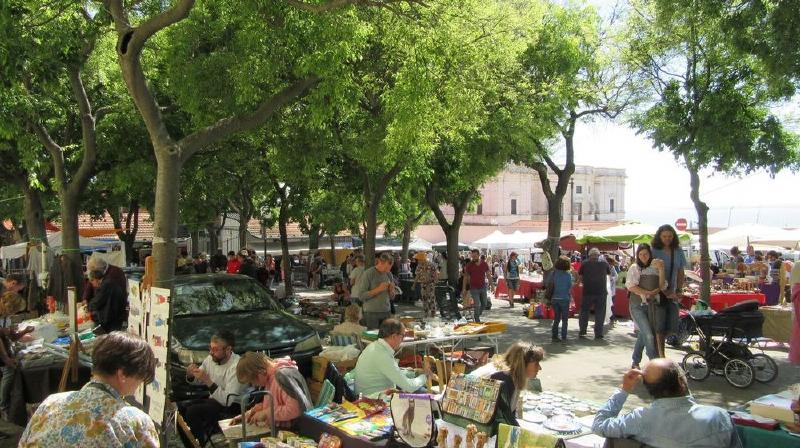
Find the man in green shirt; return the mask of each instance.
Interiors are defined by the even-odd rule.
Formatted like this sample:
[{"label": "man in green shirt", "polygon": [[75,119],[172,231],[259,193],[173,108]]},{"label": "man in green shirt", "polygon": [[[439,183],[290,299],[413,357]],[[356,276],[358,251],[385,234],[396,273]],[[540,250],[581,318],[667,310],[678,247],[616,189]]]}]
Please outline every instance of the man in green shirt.
[{"label": "man in green shirt", "polygon": [[393,389],[398,389],[404,392],[414,392],[424,387],[427,377],[435,378],[433,372],[427,367],[424,375],[409,378],[406,374],[398,365],[395,354],[403,342],[404,330],[403,324],[398,319],[390,318],[382,322],[379,329],[378,339],[367,346],[359,357],[353,373],[355,381],[355,393],[370,397],[375,397],[381,393]]}]

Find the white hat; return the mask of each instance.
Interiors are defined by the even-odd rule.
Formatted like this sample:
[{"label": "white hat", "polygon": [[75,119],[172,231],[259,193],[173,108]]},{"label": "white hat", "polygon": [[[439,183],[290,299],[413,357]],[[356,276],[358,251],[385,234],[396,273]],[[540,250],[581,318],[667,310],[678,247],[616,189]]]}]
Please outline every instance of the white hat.
[{"label": "white hat", "polygon": [[600,255],[601,254],[599,249],[597,248],[591,248],[588,254],[590,258],[591,257],[599,257]]}]

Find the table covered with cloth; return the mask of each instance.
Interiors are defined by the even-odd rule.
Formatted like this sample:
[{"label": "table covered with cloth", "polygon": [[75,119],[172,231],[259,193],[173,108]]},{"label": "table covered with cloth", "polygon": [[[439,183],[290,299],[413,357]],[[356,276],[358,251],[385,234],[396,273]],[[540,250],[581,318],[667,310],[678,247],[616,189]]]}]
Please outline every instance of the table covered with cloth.
[{"label": "table covered with cloth", "polygon": [[[535,281],[532,277],[525,276],[521,276],[519,280],[519,286],[515,293],[529,299],[535,297],[536,291],[543,288],[543,282],[539,281]],[[498,280],[494,293],[496,297],[505,296],[506,298],[508,294],[508,290],[505,278],[501,277]]]},{"label": "table covered with cloth", "polygon": [[[744,301],[751,300],[757,300],[761,306],[766,305],[766,296],[762,293],[712,293],[710,297],[710,308],[715,311],[719,312],[729,307]],[[699,297],[693,293],[685,296],[682,304],[690,308],[693,302]]]},{"label": "table covered with cloth", "polygon": [[744,448],[797,448],[800,444],[800,436],[794,435],[783,429],[769,430],[748,426],[736,425],[736,429]]},{"label": "table covered with cloth", "polygon": [[792,310],[791,306],[777,306],[764,306],[759,309],[764,316],[764,321],[762,329],[763,336],[777,342],[788,343],[791,337],[793,320],[792,315]]}]

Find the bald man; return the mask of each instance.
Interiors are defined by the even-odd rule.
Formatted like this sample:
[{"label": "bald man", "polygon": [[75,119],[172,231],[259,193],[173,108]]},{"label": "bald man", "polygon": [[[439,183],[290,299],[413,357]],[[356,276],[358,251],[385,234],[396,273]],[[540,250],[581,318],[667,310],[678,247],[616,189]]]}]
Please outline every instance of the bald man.
[{"label": "bald man", "polygon": [[[685,374],[677,362],[670,359],[658,358],[648,363],[643,371],[632,369],[624,374],[621,387],[596,415],[592,428],[595,434],[608,438],[625,439],[630,438],[654,448],[684,448],[741,447],[742,445],[727,411],[717,407],[697,404],[691,396]],[[638,408],[623,416],[619,414],[628,396],[639,382],[643,382],[654,401],[649,408]]]}]

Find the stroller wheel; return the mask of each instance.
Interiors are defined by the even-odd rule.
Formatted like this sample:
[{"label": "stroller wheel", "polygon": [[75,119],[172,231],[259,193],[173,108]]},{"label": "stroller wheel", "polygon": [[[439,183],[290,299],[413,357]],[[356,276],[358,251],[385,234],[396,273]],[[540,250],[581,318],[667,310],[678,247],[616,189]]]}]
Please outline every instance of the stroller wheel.
[{"label": "stroller wheel", "polygon": [[760,353],[755,355],[748,361],[753,369],[755,377],[755,381],[766,383],[773,381],[778,375],[778,366],[772,358],[765,354]]},{"label": "stroller wheel", "polygon": [[754,371],[750,364],[740,359],[729,359],[724,366],[724,375],[729,384],[737,388],[746,388],[750,386],[755,379]]},{"label": "stroller wheel", "polygon": [[688,352],[683,359],[682,366],[688,377],[693,380],[698,381],[704,381],[710,374],[710,369],[707,360],[702,352],[698,351]]}]

